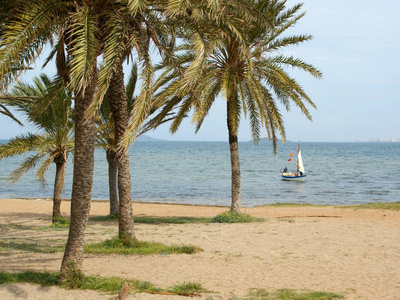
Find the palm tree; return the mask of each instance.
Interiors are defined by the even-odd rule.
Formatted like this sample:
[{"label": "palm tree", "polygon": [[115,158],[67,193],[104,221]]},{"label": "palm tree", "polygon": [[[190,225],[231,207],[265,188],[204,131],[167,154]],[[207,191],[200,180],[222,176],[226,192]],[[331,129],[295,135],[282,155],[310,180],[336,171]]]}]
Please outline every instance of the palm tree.
[{"label": "palm tree", "polygon": [[[113,81],[112,81],[109,89],[101,105],[99,112],[99,116],[97,120],[97,134],[96,141],[97,145],[105,150],[108,164],[109,184],[110,206],[110,215],[119,215],[119,204],[117,184],[118,165],[117,156],[118,147],[115,136],[115,126],[109,103],[109,98],[114,96],[113,85]],[[135,63],[132,67],[130,76],[129,76],[128,81],[125,87],[127,104],[126,105],[128,115],[131,114],[135,100],[134,93],[137,80],[137,64]]]},{"label": "palm tree", "polygon": [[[73,151],[74,146],[73,139],[73,127],[71,101],[71,93],[64,88],[63,83],[57,80],[52,80],[44,74],[40,76],[33,79],[33,85],[28,85],[20,82],[15,86],[11,97],[26,97],[24,101],[9,102],[9,105],[13,106],[26,115],[28,120],[32,122],[39,130],[38,134],[29,133],[12,139],[7,144],[0,146],[0,159],[11,157],[32,151],[34,154],[28,156],[20,166],[10,174],[9,179],[15,182],[24,174],[41,162],[41,165],[36,174],[37,177],[43,184],[45,180],[44,176],[53,162],[56,164],[56,171],[54,184],[52,221],[55,222],[61,215],[61,197],[64,183],[65,171],[68,154]],[[43,107],[44,103],[47,107],[44,109],[37,109]],[[46,104],[50,99],[50,104]]]},{"label": "palm tree", "polygon": [[[297,15],[302,5],[298,5],[286,10],[285,1],[264,1],[250,1],[260,13],[260,17],[250,22],[248,27],[244,27],[243,34],[246,38],[243,42],[230,32],[222,28],[224,33],[212,53],[208,56],[198,77],[195,88],[183,90],[178,88],[182,85],[182,73],[171,67],[167,67],[159,80],[158,86],[165,86],[158,96],[160,102],[169,99],[157,119],[161,120],[167,112],[174,108],[178,107],[175,120],[171,123],[171,131],[175,132],[190,109],[194,109],[193,121],[197,123],[196,132],[199,130],[214,101],[221,95],[227,104],[227,123],[229,138],[231,165],[231,212],[240,213],[241,191],[240,166],[238,144],[238,131],[241,114],[249,117],[254,142],[259,141],[261,128],[264,127],[273,143],[276,152],[278,132],[285,139],[283,119],[279,111],[278,101],[289,111],[291,100],[310,121],[311,117],[305,103],[315,107],[315,105],[297,82],[287,71],[287,67],[297,68],[311,74],[317,78],[321,78],[321,73],[311,65],[299,59],[280,54],[285,47],[295,46],[311,39],[311,35],[298,35],[282,37],[282,34],[304,16],[304,13]],[[185,50],[185,54],[180,54],[182,68],[195,59],[194,45],[186,35],[193,34],[189,31],[181,38],[185,39],[179,51]]]},{"label": "palm tree", "polygon": [[114,123],[111,114],[107,97],[105,97],[102,103],[99,111],[99,115],[96,119],[97,132],[96,139],[96,143],[97,147],[103,148],[106,152],[106,158],[108,165],[108,172],[110,207],[110,215],[118,215],[119,211],[119,203],[117,187],[117,178],[118,166],[116,158],[116,152],[117,146],[115,142],[115,138],[113,129],[114,127]]},{"label": "palm tree", "polygon": [[[0,80],[3,90],[18,75],[20,71],[29,67],[41,53],[44,45],[55,42],[54,49],[57,53],[57,66],[63,66],[67,61],[67,68],[70,79],[69,85],[73,88],[75,99],[74,109],[75,115],[75,148],[73,182],[71,201],[71,221],[69,235],[61,269],[61,280],[74,276],[73,270],[81,271],[85,228],[88,218],[91,197],[94,160],[94,148],[95,126],[93,115],[88,114],[89,108],[93,101],[97,87],[97,57],[102,53],[103,45],[107,31],[99,30],[104,24],[105,16],[112,14],[112,10],[105,6],[103,1],[93,1],[89,3],[85,1],[36,0],[20,3],[18,11],[3,25],[3,35],[0,41]],[[15,64],[21,67],[15,70]],[[67,55],[63,54],[65,48]]]},{"label": "palm tree", "polygon": [[[129,244],[131,239],[135,239],[131,194],[131,186],[130,165],[128,152],[128,148],[132,140],[132,135],[128,130],[130,116],[133,106],[133,102],[135,102],[135,107],[140,107],[143,117],[148,113],[152,94],[152,87],[153,69],[150,57],[149,51],[151,40],[163,52],[163,48],[159,36],[160,32],[165,32],[164,22],[158,20],[155,12],[146,3],[142,3],[143,6],[139,7],[133,11],[134,14],[128,16],[117,13],[115,18],[110,20],[113,30],[111,39],[105,42],[109,46],[104,55],[107,59],[104,65],[100,70],[100,78],[104,69],[110,68],[111,76],[103,81],[108,84],[98,86],[101,92],[107,90],[108,103],[112,116],[114,127],[113,131],[116,147],[115,158],[117,162],[118,176],[119,216],[119,237],[125,244]],[[141,66],[141,79],[143,83],[139,95],[133,100],[134,85],[127,93],[124,83],[123,61],[128,58],[134,48]],[[133,132],[137,133],[142,121],[140,121],[134,129]],[[114,50],[116,48],[121,50],[119,52]],[[130,11],[133,8],[128,5]],[[169,38],[163,37],[166,41]]]}]

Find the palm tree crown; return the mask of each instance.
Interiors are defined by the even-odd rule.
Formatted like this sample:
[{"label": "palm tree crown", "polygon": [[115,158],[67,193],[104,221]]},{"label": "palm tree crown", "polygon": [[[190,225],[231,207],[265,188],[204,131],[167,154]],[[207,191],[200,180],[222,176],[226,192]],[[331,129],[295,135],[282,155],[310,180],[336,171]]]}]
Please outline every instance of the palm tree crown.
[{"label": "palm tree crown", "polygon": [[196,45],[191,42],[190,31],[186,31],[182,37],[184,41],[177,54],[180,69],[166,66],[156,85],[161,90],[157,96],[160,102],[165,102],[164,108],[156,118],[159,122],[165,117],[166,113],[176,108],[176,117],[171,125],[171,132],[176,131],[184,118],[193,109],[193,120],[197,125],[195,131],[199,130],[205,118],[216,99],[220,96],[227,102],[227,122],[231,155],[232,177],[232,210],[238,212],[240,207],[240,168],[238,150],[238,130],[241,116],[249,117],[253,139],[256,143],[260,138],[260,134],[263,127],[267,130],[268,136],[273,142],[275,153],[277,148],[277,136],[278,132],[285,140],[285,134],[283,118],[279,110],[279,104],[289,111],[291,102],[295,104],[307,118],[311,120],[311,116],[305,104],[315,105],[294,78],[288,74],[288,67],[297,68],[310,74],[319,79],[322,74],[313,66],[299,59],[281,54],[284,49],[311,40],[311,35],[282,36],[285,31],[291,27],[305,15],[298,13],[301,8],[300,4],[288,9],[284,6],[286,1],[250,1],[260,14],[246,26],[242,27],[242,34],[245,39],[240,39],[234,34],[225,28],[221,28],[219,39],[215,44],[212,52],[206,58],[198,75],[193,89],[181,89],[182,75],[188,64],[196,58]]},{"label": "palm tree crown", "polygon": [[52,163],[56,163],[56,177],[54,187],[53,204],[53,222],[61,215],[60,209],[61,199],[61,195],[63,187],[65,170],[68,154],[74,150],[73,133],[72,109],[71,107],[72,97],[70,92],[64,88],[64,84],[58,79],[53,80],[49,79],[46,75],[42,74],[39,78],[33,78],[34,85],[28,85],[21,82],[14,87],[10,100],[14,97],[24,98],[24,100],[10,102],[9,105],[13,106],[26,115],[27,119],[37,127],[38,133],[30,133],[13,138],[7,144],[0,146],[0,159],[9,157],[29,152],[33,152],[33,154],[28,156],[19,167],[10,174],[9,179],[15,182],[25,173],[40,163],[39,167],[36,174],[38,179],[43,183],[45,182],[45,175]]},{"label": "palm tree crown", "polygon": [[[43,183],[44,179],[44,175],[52,163],[61,158],[66,161],[68,154],[74,150],[73,134],[72,107],[71,109],[72,98],[71,93],[64,89],[63,84],[56,80],[52,81],[48,76],[44,74],[33,79],[33,86],[20,82],[14,87],[11,97],[28,97],[23,101],[10,102],[9,105],[26,115],[27,119],[36,126],[39,132],[36,134],[30,133],[11,139],[9,143],[1,147],[0,159],[32,151],[36,153],[26,159],[24,163],[18,169],[12,173],[11,179],[14,181],[18,180],[22,174],[26,172],[37,164],[40,160],[44,159],[40,167],[37,172],[37,176]],[[46,109],[42,109],[45,105]]]}]

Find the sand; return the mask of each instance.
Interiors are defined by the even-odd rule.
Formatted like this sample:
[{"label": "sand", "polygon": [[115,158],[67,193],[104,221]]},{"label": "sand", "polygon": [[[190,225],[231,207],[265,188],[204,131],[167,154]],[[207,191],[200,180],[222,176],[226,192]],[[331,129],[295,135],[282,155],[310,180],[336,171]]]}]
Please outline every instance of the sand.
[{"label": "sand", "polygon": [[[310,290],[340,293],[348,299],[400,299],[400,211],[363,209],[359,210],[327,207],[259,207],[242,210],[256,217],[266,218],[264,222],[244,224],[187,224],[155,225],[135,224],[137,237],[141,240],[162,242],[166,244],[181,244],[198,246],[205,251],[192,255],[185,254],[137,256],[85,254],[83,268],[86,275],[116,276],[153,282],[156,286],[166,287],[185,282],[198,282],[212,292],[196,299],[227,299],[232,296],[243,297],[253,288],[273,291],[280,289]],[[41,243],[65,243],[68,232],[64,230],[33,230],[32,227],[49,225],[53,202],[42,199],[1,199],[0,212],[1,240],[34,241]],[[0,299],[110,299],[110,295],[91,291],[69,291],[54,287],[43,287],[27,284],[2,284],[0,288]],[[41,271],[59,271],[63,253],[48,254],[26,252],[19,249],[0,253],[0,270],[17,272],[26,270]],[[133,203],[134,215],[159,216],[194,216],[211,217],[228,209],[223,207]],[[90,222],[87,231],[86,241],[100,241],[117,235],[117,222]],[[108,202],[92,202],[91,216],[108,214]],[[143,294],[131,294],[129,299],[188,299],[180,296],[167,296]],[[69,216],[69,201],[62,201],[62,213]]]}]

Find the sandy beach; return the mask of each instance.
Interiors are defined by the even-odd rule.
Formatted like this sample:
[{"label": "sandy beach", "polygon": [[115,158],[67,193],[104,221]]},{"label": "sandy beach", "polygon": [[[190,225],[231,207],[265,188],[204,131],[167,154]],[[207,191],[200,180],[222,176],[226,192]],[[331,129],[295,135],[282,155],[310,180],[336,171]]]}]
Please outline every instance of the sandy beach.
[{"label": "sandy beach", "polygon": [[[400,299],[400,211],[363,209],[358,210],[324,206],[318,207],[269,206],[265,207],[243,208],[242,212],[265,219],[265,221],[245,224],[161,224],[157,225],[135,224],[138,240],[197,246],[205,251],[191,255],[185,254],[137,256],[131,255],[103,255],[85,254],[83,268],[86,275],[114,276],[149,281],[157,286],[166,287],[185,282],[196,282],[212,292],[196,299],[227,299],[232,296],[243,297],[253,288],[271,291],[279,289],[313,290],[338,293],[344,295],[346,299]],[[34,230],[35,227],[50,225],[52,201],[43,199],[1,199],[0,212],[1,241],[18,241],[65,244],[68,230]],[[1,284],[0,289],[0,299],[110,299],[110,295],[91,291],[71,291],[53,287],[43,287],[27,284]],[[63,253],[36,253],[13,249],[0,252],[0,270],[10,272],[31,271],[59,271]],[[133,207],[135,216],[177,216],[212,217],[228,209],[223,207],[134,203]],[[101,241],[115,236],[118,230],[116,222],[96,222],[90,221],[87,230],[86,241]],[[108,202],[93,201],[90,216],[107,215],[109,210]],[[142,293],[130,295],[130,299],[188,299],[177,295],[164,296]],[[62,214],[68,217],[70,201],[62,201]]]}]

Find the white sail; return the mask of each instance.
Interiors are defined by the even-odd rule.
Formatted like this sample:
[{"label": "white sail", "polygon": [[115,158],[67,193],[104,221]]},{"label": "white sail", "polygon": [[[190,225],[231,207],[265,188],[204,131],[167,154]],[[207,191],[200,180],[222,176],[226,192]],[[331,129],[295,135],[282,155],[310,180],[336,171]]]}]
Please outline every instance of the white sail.
[{"label": "white sail", "polygon": [[297,170],[300,172],[305,173],[305,171],[302,159],[301,153],[300,149],[298,153],[297,164]]}]

